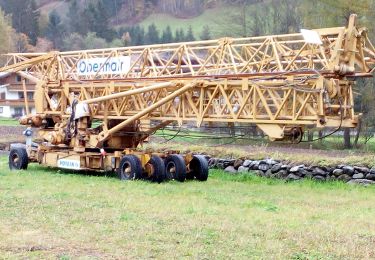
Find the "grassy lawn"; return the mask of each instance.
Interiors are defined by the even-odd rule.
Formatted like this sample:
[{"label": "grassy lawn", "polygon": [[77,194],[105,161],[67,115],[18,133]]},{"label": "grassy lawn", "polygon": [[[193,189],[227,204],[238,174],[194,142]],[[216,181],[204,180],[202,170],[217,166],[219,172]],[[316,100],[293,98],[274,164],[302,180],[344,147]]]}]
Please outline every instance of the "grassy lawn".
[{"label": "grassy lawn", "polygon": [[[219,37],[223,35],[223,31],[228,28],[222,28],[223,24],[223,19],[227,19],[228,13],[239,13],[240,11],[238,7],[225,6],[206,10],[200,15],[196,17],[184,19],[178,18],[167,14],[163,14],[157,13],[149,16],[139,24],[147,30],[148,26],[154,23],[161,32],[168,26],[170,26],[174,35],[177,29],[183,28],[186,33],[190,25],[197,40],[201,40],[199,38],[204,26],[209,26],[211,34],[213,38]],[[228,36],[232,36],[231,33],[236,25],[231,24],[232,31],[228,30],[229,31],[224,35]],[[236,28],[236,32],[237,32],[239,28]]]},{"label": "grassy lawn", "polygon": [[0,162],[0,258],[87,259],[112,258],[155,258],[159,259],[182,258],[209,259],[338,259],[375,258],[375,226],[373,202],[375,198],[375,187],[355,187],[340,183],[315,183],[308,181],[297,183],[286,183],[276,180],[263,179],[250,175],[231,176],[219,171],[212,171],[208,182],[164,183],[159,185],[140,181],[122,182],[113,177],[72,174],[33,166],[26,172],[8,172],[5,157]]},{"label": "grassy lawn", "polygon": [[20,126],[20,125],[17,119],[9,118],[4,118],[0,117],[0,126]]}]

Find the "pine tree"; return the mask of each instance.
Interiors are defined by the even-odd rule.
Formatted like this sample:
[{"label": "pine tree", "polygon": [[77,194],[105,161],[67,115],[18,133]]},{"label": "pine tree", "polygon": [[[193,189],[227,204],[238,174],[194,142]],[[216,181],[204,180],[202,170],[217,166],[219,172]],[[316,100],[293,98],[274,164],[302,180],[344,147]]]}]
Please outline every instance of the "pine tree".
[{"label": "pine tree", "polygon": [[68,13],[67,15],[68,19],[69,31],[72,33],[76,32],[81,34],[85,31],[82,28],[82,20],[81,18],[79,6],[77,0],[72,0],[70,4]]},{"label": "pine tree", "polygon": [[205,25],[203,28],[203,29],[200,35],[200,39],[203,40],[210,40],[211,38],[211,34],[209,26]]},{"label": "pine tree", "polygon": [[115,35],[115,32],[111,29],[109,27],[109,22],[110,14],[109,14],[105,4],[104,5],[104,0],[99,0],[93,12],[94,21],[92,30],[90,31],[96,32],[98,37],[106,39],[108,42],[112,41]]},{"label": "pine tree", "polygon": [[185,34],[183,28],[179,28],[181,29],[177,29],[175,34],[175,38],[174,42],[181,42],[185,41]]},{"label": "pine tree", "polygon": [[148,27],[148,31],[146,36],[146,44],[156,44],[160,42],[159,33],[155,24],[153,23]]},{"label": "pine tree", "polygon": [[169,25],[168,25],[164,31],[163,32],[161,42],[164,43],[169,43],[173,42],[173,37],[171,29]]},{"label": "pine tree", "polygon": [[90,32],[95,32],[95,21],[96,11],[96,7],[93,2],[90,2],[86,7],[81,14],[81,19],[82,29],[83,29],[80,33],[83,35],[85,35]]},{"label": "pine tree", "polygon": [[64,27],[61,21],[61,19],[57,12],[55,10],[50,13],[49,18],[49,22],[46,31],[46,37],[49,39],[53,42],[55,48],[60,48],[62,45],[63,39]]},{"label": "pine tree", "polygon": [[195,39],[192,28],[193,27],[189,26],[187,34],[185,40],[188,41],[195,41]]},{"label": "pine tree", "polygon": [[144,28],[138,25],[134,27],[132,27],[130,35],[132,39],[131,45],[136,46],[142,45],[145,44],[147,39],[146,40],[145,32]]},{"label": "pine tree", "polygon": [[38,21],[40,14],[37,8],[35,0],[13,0],[11,1],[2,1],[2,5],[7,13],[12,14],[12,24],[16,31],[26,34],[29,37],[32,44],[36,43],[39,32],[39,26]]},{"label": "pine tree", "polygon": [[175,35],[174,42],[180,42],[181,40],[180,32],[179,29],[176,29]]}]

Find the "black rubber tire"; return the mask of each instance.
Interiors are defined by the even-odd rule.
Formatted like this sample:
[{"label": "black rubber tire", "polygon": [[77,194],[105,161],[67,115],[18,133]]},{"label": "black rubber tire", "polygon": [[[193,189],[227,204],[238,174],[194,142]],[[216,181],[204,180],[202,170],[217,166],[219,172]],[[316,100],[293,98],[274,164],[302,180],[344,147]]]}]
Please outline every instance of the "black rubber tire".
[{"label": "black rubber tire", "polygon": [[21,147],[16,147],[18,148],[12,148],[9,155],[9,169],[12,170],[27,170],[28,164],[28,155],[26,149]]},{"label": "black rubber tire", "polygon": [[208,163],[205,157],[201,155],[195,155],[189,164],[189,168],[190,170],[189,174],[193,175],[197,180],[202,181],[206,181],[208,178],[209,172]]},{"label": "black rubber tire", "polygon": [[186,178],[188,180],[194,180],[195,177],[193,172],[191,171],[187,171]]},{"label": "black rubber tire", "polygon": [[[118,168],[117,172],[120,179],[121,180],[130,180],[141,179],[142,177],[142,173],[143,173],[141,164],[140,160],[137,156],[133,155],[126,155],[121,159],[119,168]],[[130,167],[130,172],[126,173],[126,169]]]},{"label": "black rubber tire", "polygon": [[150,164],[153,169],[153,172],[151,176],[149,177],[146,172],[145,177],[145,179],[152,181],[150,182],[155,182],[159,183],[163,182],[166,178],[165,165],[163,160],[158,156],[152,156],[148,164]]},{"label": "black rubber tire", "polygon": [[[185,162],[182,156],[176,154],[172,154],[167,157],[165,161],[165,169],[167,181],[168,180],[174,179],[180,182],[184,182],[186,178],[186,172],[187,174]],[[174,168],[174,172],[171,171],[172,168]]]}]

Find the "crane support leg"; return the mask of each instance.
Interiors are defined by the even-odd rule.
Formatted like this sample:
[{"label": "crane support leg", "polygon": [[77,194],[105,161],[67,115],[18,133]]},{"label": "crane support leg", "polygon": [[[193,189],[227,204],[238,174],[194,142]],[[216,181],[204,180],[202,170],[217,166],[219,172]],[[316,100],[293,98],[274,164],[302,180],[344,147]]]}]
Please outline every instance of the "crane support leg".
[{"label": "crane support leg", "polygon": [[91,145],[95,145],[95,147],[100,147],[103,143],[105,141],[113,134],[114,134],[122,129],[132,123],[163,105],[175,98],[183,94],[195,86],[197,86],[195,82],[188,84],[181,88],[173,92],[162,99],[161,99],[146,109],[141,111],[134,115],[130,117],[121,123],[110,129],[106,130],[104,130],[98,135],[96,144],[91,144]]}]

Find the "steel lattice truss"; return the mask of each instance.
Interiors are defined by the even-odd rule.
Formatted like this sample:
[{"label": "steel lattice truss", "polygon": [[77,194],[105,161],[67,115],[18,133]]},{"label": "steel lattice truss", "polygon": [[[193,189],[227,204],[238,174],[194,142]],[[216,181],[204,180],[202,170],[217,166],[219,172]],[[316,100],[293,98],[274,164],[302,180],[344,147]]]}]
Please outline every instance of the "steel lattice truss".
[{"label": "steel lattice truss", "polygon": [[[227,38],[216,40],[186,43],[68,52],[54,52],[47,54],[11,54],[8,64],[3,70],[17,71],[23,76],[37,80],[38,84],[36,99],[37,113],[46,118],[54,118],[60,128],[70,116],[68,111],[75,99],[90,106],[92,119],[103,120],[103,130],[90,140],[91,144],[97,146],[126,127],[142,119],[158,121],[162,125],[174,121],[179,123],[194,122],[199,126],[206,122],[255,123],[271,137],[275,139],[282,139],[290,128],[319,127],[355,127],[359,118],[354,113],[353,83],[357,77],[370,76],[374,70],[375,58],[375,50],[368,38],[365,29],[356,28],[354,15],[346,27],[329,28],[313,30],[319,34],[322,44],[310,44],[299,34],[276,35],[236,39]],[[112,59],[120,59],[125,57],[128,63],[126,71],[103,73]],[[94,59],[99,59],[98,66],[89,68],[81,62]],[[121,120],[119,124],[110,127],[110,120]]]}]

